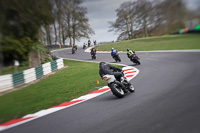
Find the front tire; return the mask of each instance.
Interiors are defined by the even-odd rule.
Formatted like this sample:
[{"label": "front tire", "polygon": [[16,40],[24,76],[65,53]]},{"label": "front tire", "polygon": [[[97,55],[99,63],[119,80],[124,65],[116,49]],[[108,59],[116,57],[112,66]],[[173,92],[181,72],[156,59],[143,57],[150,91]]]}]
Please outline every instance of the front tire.
[{"label": "front tire", "polygon": [[117,84],[113,83],[111,85],[110,83],[110,88],[112,92],[115,96],[119,98],[123,98],[124,96],[124,92]]},{"label": "front tire", "polygon": [[120,56],[118,59],[120,63],[121,61]]},{"label": "front tire", "polygon": [[140,65],[141,64],[139,60],[137,60],[137,64]]},{"label": "front tire", "polygon": [[130,83],[129,90],[131,93],[135,91],[135,89],[133,85],[131,84]]}]

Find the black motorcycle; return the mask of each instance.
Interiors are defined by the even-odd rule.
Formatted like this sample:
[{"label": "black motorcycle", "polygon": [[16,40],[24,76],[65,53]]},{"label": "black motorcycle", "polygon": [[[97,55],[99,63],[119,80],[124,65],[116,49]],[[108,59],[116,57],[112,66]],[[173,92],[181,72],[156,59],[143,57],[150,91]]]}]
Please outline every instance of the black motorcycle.
[{"label": "black motorcycle", "polygon": [[121,62],[120,56],[119,56],[118,52],[116,53],[112,56],[115,61],[117,62],[117,61]]},{"label": "black motorcycle", "polygon": [[72,54],[76,53],[74,52],[77,51],[77,46],[76,45],[72,47]]},{"label": "black motorcycle", "polygon": [[72,49],[72,54],[74,54],[76,50],[76,48],[74,46]]},{"label": "black motorcycle", "polygon": [[91,44],[91,43],[89,40],[88,45],[89,48]]},{"label": "black motorcycle", "polygon": [[96,59],[96,52],[94,52],[92,53],[91,54],[92,59]]},{"label": "black motorcycle", "polygon": [[84,50],[86,48],[86,44],[84,44],[83,47]]},{"label": "black motorcycle", "polygon": [[139,58],[135,53],[131,55],[130,59],[134,64],[135,62],[137,66],[137,64],[140,65],[141,64],[139,60],[141,59]]}]

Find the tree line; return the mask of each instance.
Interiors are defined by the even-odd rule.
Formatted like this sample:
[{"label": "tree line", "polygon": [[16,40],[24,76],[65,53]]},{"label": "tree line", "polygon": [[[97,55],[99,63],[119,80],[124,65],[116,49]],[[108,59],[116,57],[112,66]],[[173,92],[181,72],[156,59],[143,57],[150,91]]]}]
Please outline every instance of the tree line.
[{"label": "tree line", "polygon": [[81,6],[82,0],[51,0],[52,9],[52,13],[54,20],[53,24],[49,25],[47,25],[41,28],[41,36],[42,36],[41,40],[48,45],[56,44],[60,44],[63,45],[67,43],[71,46],[76,44],[76,40],[78,41],[82,38],[89,38],[89,34],[90,35],[94,34],[94,32],[90,27],[89,22],[88,24],[88,19],[86,16],[87,12],[86,8]]},{"label": "tree line", "polygon": [[[89,38],[89,34],[94,34],[94,32],[91,28],[88,22],[88,18],[86,17],[87,9],[81,6],[82,0],[16,0],[0,0],[0,54],[0,58],[1,64],[8,65],[12,65],[15,59],[21,62],[29,60],[29,66],[33,67],[39,64],[43,61],[48,57],[48,52],[45,46],[55,44],[67,44],[67,40],[69,42],[68,45],[73,46],[76,42],[76,40],[80,40],[82,38]],[[34,64],[32,60],[38,60],[38,63]]]},{"label": "tree line", "polygon": [[181,0],[151,0],[153,1],[145,0],[137,0],[135,1],[129,1],[122,3],[118,9],[116,9],[117,19],[113,22],[109,22],[110,26],[110,30],[108,31],[113,31],[117,33],[119,33],[118,40],[126,40],[130,39],[137,38],[152,36],[157,36],[167,34],[171,34],[171,33],[179,31],[180,29],[185,27],[185,21],[191,19],[199,17],[199,14],[194,12],[187,9],[185,3]]}]

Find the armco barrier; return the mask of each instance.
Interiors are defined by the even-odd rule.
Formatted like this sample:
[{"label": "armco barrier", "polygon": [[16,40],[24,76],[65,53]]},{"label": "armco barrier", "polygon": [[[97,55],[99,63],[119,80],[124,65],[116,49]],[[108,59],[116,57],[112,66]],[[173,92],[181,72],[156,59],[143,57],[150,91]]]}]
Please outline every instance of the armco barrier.
[{"label": "armco barrier", "polygon": [[4,75],[0,76],[0,92],[2,92],[7,91],[12,89],[23,85],[29,83],[46,75],[56,70],[64,67],[63,60],[64,59],[58,59],[51,62],[49,62],[35,68],[28,69],[22,72],[20,72],[13,74]]}]

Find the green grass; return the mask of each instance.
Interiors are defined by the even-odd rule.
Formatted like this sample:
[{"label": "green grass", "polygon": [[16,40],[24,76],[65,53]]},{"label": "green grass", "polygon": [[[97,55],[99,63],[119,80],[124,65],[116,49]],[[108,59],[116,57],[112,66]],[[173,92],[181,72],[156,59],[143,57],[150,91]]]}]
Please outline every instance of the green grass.
[{"label": "green grass", "polygon": [[[98,89],[95,87],[100,87],[105,85],[101,79],[99,75],[99,63],[92,63],[82,62],[76,61],[64,60],[64,63],[69,67],[61,70],[47,78],[43,79],[40,81],[27,87],[7,94],[0,97],[0,123],[2,123],[12,119],[19,118],[25,115],[36,112],[40,110],[49,108],[53,106],[61,104],[61,103],[69,101],[82,95],[83,95]],[[99,80],[100,84],[97,84],[97,80]]]},{"label": "green grass", "polygon": [[112,43],[102,45],[95,47],[100,51],[110,51],[112,47],[118,50],[119,51],[126,51],[127,48],[134,49],[132,50],[139,51],[144,51],[163,50],[174,50],[193,49],[200,49],[200,34],[185,34],[183,35],[169,35],[158,37],[154,37],[142,38],[124,41]]}]

